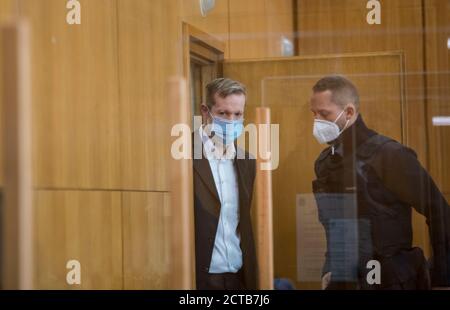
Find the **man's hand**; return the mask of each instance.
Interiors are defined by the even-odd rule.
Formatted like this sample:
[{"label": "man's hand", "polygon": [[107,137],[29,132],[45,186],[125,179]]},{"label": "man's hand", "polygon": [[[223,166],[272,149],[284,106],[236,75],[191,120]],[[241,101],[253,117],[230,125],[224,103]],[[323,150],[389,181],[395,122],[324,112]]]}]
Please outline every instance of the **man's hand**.
[{"label": "man's hand", "polygon": [[325,274],[322,278],[322,290],[325,290],[328,286],[331,280],[331,272],[329,272]]}]

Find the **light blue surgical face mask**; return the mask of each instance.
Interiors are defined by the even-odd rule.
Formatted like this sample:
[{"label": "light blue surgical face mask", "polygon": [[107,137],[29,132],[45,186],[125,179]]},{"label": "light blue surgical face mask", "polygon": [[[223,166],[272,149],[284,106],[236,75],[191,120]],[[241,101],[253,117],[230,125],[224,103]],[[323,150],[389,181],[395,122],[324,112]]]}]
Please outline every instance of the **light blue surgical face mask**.
[{"label": "light blue surgical face mask", "polygon": [[211,130],[212,134],[214,131],[214,136],[218,137],[225,145],[232,143],[242,134],[244,128],[243,123],[244,119],[236,120],[228,120],[213,116],[209,111],[209,113],[213,120]]}]

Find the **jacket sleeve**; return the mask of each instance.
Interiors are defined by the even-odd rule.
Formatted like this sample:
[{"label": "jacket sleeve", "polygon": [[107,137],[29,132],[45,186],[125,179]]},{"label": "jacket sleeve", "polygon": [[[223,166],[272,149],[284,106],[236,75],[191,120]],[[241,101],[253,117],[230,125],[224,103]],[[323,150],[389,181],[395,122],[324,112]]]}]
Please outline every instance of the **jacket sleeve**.
[{"label": "jacket sleeve", "polygon": [[381,172],[381,178],[385,187],[397,196],[399,200],[413,207],[421,214],[425,216],[429,228],[431,243],[433,248],[432,271],[432,277],[433,285],[450,285],[450,207],[442,194],[431,177],[418,160],[414,151],[398,143],[388,143],[381,150],[377,165],[380,168],[376,170]]}]

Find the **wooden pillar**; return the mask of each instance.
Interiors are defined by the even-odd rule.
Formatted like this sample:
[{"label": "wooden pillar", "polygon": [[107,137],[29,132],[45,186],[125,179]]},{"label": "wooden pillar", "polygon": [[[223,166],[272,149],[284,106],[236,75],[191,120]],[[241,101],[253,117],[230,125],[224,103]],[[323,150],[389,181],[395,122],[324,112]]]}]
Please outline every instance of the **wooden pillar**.
[{"label": "wooden pillar", "polygon": [[[183,135],[186,149],[184,149],[188,158],[180,159],[176,159],[171,153],[171,206],[170,215],[171,219],[170,223],[171,227],[171,289],[195,289],[195,249],[194,226],[193,191],[192,159],[190,159],[192,155],[191,133],[190,106],[187,95],[187,85],[185,79],[179,78],[173,78],[168,82],[169,102],[169,112],[172,126],[177,126],[185,129]],[[171,141],[183,139],[175,135]],[[175,130],[176,134],[181,134]]]},{"label": "wooden pillar", "polygon": [[[255,195],[256,202],[255,219],[256,248],[259,267],[259,289],[273,289],[274,272],[273,255],[273,229],[272,206],[272,183],[271,170],[261,170],[262,163],[268,164],[271,160],[261,158],[261,150],[267,150],[271,140],[270,131],[270,108],[258,107],[256,110],[256,124],[258,127],[258,145],[257,168]],[[266,130],[262,129],[264,126]]]},{"label": "wooden pillar", "polygon": [[31,159],[31,144],[30,65],[29,60],[30,52],[28,27],[23,21],[19,21],[1,26],[0,47],[2,75],[2,96],[1,100],[3,111],[2,127],[4,144],[2,148],[4,157],[4,195],[1,218],[1,256],[2,289],[31,289],[33,285],[33,231],[32,200]]}]

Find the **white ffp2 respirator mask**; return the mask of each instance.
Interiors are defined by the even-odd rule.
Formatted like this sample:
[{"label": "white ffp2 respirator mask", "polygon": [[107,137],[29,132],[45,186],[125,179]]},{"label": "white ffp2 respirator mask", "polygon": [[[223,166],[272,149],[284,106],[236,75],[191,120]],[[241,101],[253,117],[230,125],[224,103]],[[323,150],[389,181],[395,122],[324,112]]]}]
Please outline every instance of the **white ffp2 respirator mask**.
[{"label": "white ffp2 respirator mask", "polygon": [[324,144],[332,141],[338,138],[340,135],[346,128],[348,124],[349,120],[348,119],[346,124],[341,131],[336,123],[343,114],[345,110],[343,110],[339,115],[334,122],[323,120],[315,119],[314,122],[313,134],[314,136],[320,144]]}]

